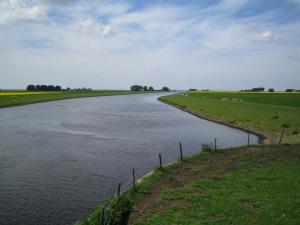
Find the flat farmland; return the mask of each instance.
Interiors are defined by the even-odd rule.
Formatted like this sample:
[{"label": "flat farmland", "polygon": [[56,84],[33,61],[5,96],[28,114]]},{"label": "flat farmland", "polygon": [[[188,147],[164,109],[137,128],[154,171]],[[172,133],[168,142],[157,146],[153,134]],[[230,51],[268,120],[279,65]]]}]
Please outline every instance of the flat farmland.
[{"label": "flat farmland", "polygon": [[267,137],[267,143],[277,143],[283,130],[284,132],[284,137],[283,141],[287,143],[298,143],[300,139],[300,93],[289,93],[277,92],[273,93],[259,92],[235,92],[217,91],[213,92],[195,91],[162,97],[161,100],[170,104],[199,115],[200,116],[220,122],[222,122],[263,134]]},{"label": "flat farmland", "polygon": [[114,95],[133,94],[137,92],[128,91],[124,90],[100,90],[98,91],[75,91],[47,92],[41,92],[19,91],[1,91],[0,94],[0,107],[7,107],[20,105],[36,103],[43,102],[58,100],[76,98],[88,97],[107,96]]}]

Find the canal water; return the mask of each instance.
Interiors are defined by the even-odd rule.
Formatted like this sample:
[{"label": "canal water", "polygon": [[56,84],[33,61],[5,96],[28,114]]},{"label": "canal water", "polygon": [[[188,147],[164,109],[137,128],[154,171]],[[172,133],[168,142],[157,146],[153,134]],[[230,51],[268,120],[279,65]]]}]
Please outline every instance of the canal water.
[{"label": "canal water", "polygon": [[[204,120],[160,102],[156,99],[162,94],[153,94],[113,96],[75,99],[50,102],[0,109],[0,225],[68,225],[86,216],[104,199],[116,191],[119,182],[126,183],[130,180],[133,167],[139,177],[158,165],[158,153],[162,154],[163,162],[167,163],[176,160],[179,156],[178,143],[182,142],[184,155],[191,155],[199,152],[203,143],[213,143],[215,137],[219,148],[223,148],[243,145],[247,143],[248,134],[242,131]],[[259,138],[251,134],[251,144],[257,143]]]}]

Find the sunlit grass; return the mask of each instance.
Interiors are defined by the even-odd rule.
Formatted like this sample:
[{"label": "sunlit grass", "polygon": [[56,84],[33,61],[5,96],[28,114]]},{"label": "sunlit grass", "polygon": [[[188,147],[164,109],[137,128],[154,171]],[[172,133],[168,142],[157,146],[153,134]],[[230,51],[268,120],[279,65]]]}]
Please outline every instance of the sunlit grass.
[{"label": "sunlit grass", "polygon": [[106,96],[117,95],[132,94],[136,94],[137,92],[128,91],[124,90],[101,90],[97,91],[71,91],[63,92],[65,91],[57,92],[29,92],[23,91],[17,92],[19,91],[11,92],[0,92],[0,107],[4,107],[20,105],[36,103],[50,101],[66,99],[77,98],[89,97]]},{"label": "sunlit grass", "polygon": [[300,95],[297,93],[277,93],[235,92],[202,92],[198,91],[196,92],[181,93],[175,95],[162,97],[162,100],[175,105],[197,113],[203,116],[220,121],[228,122],[228,123],[268,134],[275,137],[274,141],[278,141],[278,137],[284,128],[285,132],[284,141],[290,143],[298,143],[300,140]]},{"label": "sunlit grass", "polygon": [[47,94],[56,94],[60,92],[34,92],[20,91],[16,92],[12,91],[1,91],[0,94],[0,96],[11,96],[26,95],[32,95]]}]

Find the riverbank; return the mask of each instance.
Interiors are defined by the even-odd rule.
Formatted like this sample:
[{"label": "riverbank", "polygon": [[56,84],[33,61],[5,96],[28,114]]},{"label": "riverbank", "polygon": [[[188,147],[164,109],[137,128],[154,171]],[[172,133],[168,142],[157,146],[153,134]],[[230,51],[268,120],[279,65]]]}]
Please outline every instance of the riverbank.
[{"label": "riverbank", "polygon": [[295,145],[266,145],[234,148],[216,151],[209,149],[193,156],[166,166],[162,170],[157,169],[136,184],[136,192],[130,187],[119,197],[115,196],[106,200],[86,219],[75,224],[77,225],[92,225],[103,224],[126,225],[187,224],[262,224],[272,224],[291,225],[299,223],[300,202],[298,194],[300,190],[300,178],[298,174],[300,167],[300,144]]},{"label": "riverbank", "polygon": [[259,136],[262,143],[267,144],[278,144],[283,131],[285,133],[281,142],[292,144],[300,142],[300,93],[256,93],[234,92],[194,92],[182,93],[174,95],[161,97],[159,100],[199,117],[240,129],[253,133]]},{"label": "riverbank", "polygon": [[145,194],[136,200],[133,206],[134,210],[130,216],[128,224],[144,225],[165,224],[229,224],[288,224],[292,225],[299,223],[300,202],[299,198],[300,180],[298,173],[300,166],[300,145],[286,146],[273,146],[260,146],[244,147],[208,153],[201,153],[171,167],[164,169],[159,180],[147,191],[151,194]]},{"label": "riverbank", "polygon": [[2,108],[22,105],[38,103],[44,102],[61,100],[77,98],[91,97],[108,96],[116,95],[135,94],[140,93],[138,92],[129,91],[123,90],[101,90],[97,91],[72,91],[50,92],[42,92],[12,91],[0,91],[0,108]]}]

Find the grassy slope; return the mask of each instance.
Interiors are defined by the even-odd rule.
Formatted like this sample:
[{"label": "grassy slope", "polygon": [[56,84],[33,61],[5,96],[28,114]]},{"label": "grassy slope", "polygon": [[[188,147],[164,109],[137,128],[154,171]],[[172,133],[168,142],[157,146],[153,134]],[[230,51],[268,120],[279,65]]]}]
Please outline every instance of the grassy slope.
[{"label": "grassy slope", "polygon": [[245,128],[265,134],[269,138],[271,143],[277,142],[281,131],[285,126],[286,134],[283,140],[288,143],[299,143],[300,137],[300,93],[252,93],[230,92],[190,92],[188,93],[162,97],[162,100],[174,105],[185,108],[185,110],[194,112],[205,117],[220,121],[226,122]]},{"label": "grassy slope", "polygon": [[115,90],[117,91],[94,91],[66,92],[0,92],[0,107],[6,107],[20,105],[35,103],[42,102],[57,100],[65,99],[78,98],[84,97],[107,96],[113,95],[132,94],[137,92],[125,91],[119,91]]},{"label": "grassy slope", "polygon": [[187,161],[174,169],[165,171],[160,180],[150,189],[151,196],[144,195],[135,202],[136,212],[132,213],[129,224],[144,225],[177,225],[181,224],[196,225],[214,225],[247,224],[263,225],[267,224],[280,225],[291,225],[300,224],[300,192],[300,156],[299,145],[293,146],[265,146],[248,148],[239,148],[211,154],[200,154]]}]

